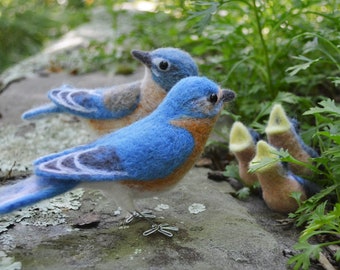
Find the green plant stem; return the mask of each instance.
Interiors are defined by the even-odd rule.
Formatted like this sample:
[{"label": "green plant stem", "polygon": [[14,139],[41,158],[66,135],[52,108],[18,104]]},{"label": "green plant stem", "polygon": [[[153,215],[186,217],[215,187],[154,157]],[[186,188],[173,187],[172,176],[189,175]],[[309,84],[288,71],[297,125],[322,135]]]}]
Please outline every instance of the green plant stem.
[{"label": "green plant stem", "polygon": [[[338,245],[340,242],[340,241],[334,241],[330,242],[327,242],[319,244],[317,245],[320,247],[325,247],[331,245]],[[337,233],[333,233],[335,235],[339,235]]]},{"label": "green plant stem", "polygon": [[268,53],[268,49],[262,33],[262,27],[260,22],[260,18],[258,12],[258,10],[256,6],[256,0],[252,0],[253,4],[253,7],[256,20],[258,31],[263,49],[264,54],[264,58],[267,72],[267,84],[268,90],[272,97],[273,98],[275,98],[277,94],[277,90],[276,92],[273,88],[271,70],[270,63]]},{"label": "green plant stem", "polygon": [[338,200],[339,202],[340,200],[340,186],[335,183],[336,187],[336,189],[335,189]]}]

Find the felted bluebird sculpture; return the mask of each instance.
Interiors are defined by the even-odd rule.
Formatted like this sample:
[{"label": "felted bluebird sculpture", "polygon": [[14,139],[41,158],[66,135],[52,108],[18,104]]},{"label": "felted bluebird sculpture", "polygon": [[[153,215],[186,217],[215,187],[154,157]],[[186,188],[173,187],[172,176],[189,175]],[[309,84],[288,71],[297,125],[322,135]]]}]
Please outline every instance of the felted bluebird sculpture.
[{"label": "felted bluebird sculpture", "polygon": [[[263,198],[268,207],[275,211],[286,213],[297,211],[298,205],[295,199],[291,197],[292,192],[301,192],[301,201],[305,200],[310,196],[317,192],[318,192],[318,187],[314,184],[294,174],[285,167],[274,152],[275,148],[261,139],[257,144],[256,153],[255,157],[251,161],[249,165],[250,169],[253,169],[258,163],[267,159],[268,163],[264,166],[256,170],[255,173],[256,174],[261,186]],[[271,162],[269,162],[272,158]]]},{"label": "felted bluebird sculpture", "polygon": [[[269,143],[277,148],[282,148],[288,150],[289,154],[293,157],[298,160],[306,163],[310,163],[310,158],[318,156],[317,152],[313,149],[305,144],[298,134],[297,128],[297,124],[296,120],[292,120],[288,118],[281,104],[277,104],[272,107],[267,126],[265,130]],[[308,176],[312,174],[309,168],[296,164],[290,163],[289,167],[295,174]]]},{"label": "felted bluebird sculpture", "polygon": [[102,135],[127,125],[139,119],[144,117],[155,109],[174,85],[183,78],[190,76],[198,76],[198,71],[197,66],[189,54],[181,50],[174,48],[162,48],[149,52],[134,50],[130,53],[145,65],[145,74],[142,80],[131,83],[104,88],[92,89],[78,89],[68,85],[48,91],[48,96],[52,103],[25,112],[21,117],[25,120],[30,120],[51,114],[60,113],[69,113],[80,117],[86,119],[89,125],[97,134]]},{"label": "felted bluebird sculpture", "polygon": [[[63,193],[79,186],[98,188],[110,197],[116,199],[118,205],[130,212],[136,210],[132,199],[148,196],[171,189],[186,173],[193,165],[203,150],[209,135],[218,117],[224,102],[230,101],[235,98],[235,93],[230,90],[222,90],[213,82],[203,77],[189,77],[182,80],[176,84],[156,110],[146,117],[128,126],[106,135],[89,144],[76,147],[37,159],[34,163],[34,175],[13,185],[2,187],[0,191],[0,214],[5,214],[14,210]],[[175,229],[154,224],[150,232],[158,231],[167,235],[173,235],[165,229]]]},{"label": "felted bluebird sculpture", "polygon": [[237,121],[233,123],[230,131],[229,146],[230,151],[234,154],[238,162],[239,174],[242,181],[245,186],[250,187],[254,186],[258,181],[256,174],[248,172],[249,168],[249,162],[254,158],[256,151],[256,143],[259,139],[259,135],[254,130],[250,130],[244,125],[241,122]]}]

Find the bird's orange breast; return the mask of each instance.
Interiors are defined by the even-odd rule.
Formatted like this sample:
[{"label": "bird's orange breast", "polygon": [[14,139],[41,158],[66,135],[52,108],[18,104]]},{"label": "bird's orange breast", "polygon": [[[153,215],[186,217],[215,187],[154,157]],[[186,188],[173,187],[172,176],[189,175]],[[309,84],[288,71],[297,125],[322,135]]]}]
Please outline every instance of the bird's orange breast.
[{"label": "bird's orange breast", "polygon": [[171,124],[176,126],[181,127],[189,131],[192,135],[195,143],[194,148],[191,154],[186,161],[171,174],[164,178],[155,179],[147,181],[142,181],[130,180],[122,181],[121,183],[128,186],[133,189],[141,191],[150,192],[158,192],[165,191],[171,188],[180,181],[185,174],[190,170],[202,152],[212,129],[217,119],[217,117],[213,118],[207,119],[188,119],[172,121]]},{"label": "bird's orange breast", "polygon": [[89,125],[97,134],[102,135],[106,134],[113,131],[131,124],[136,121],[146,116],[156,109],[158,105],[159,105],[166,95],[165,91],[156,84],[154,83],[149,83],[147,84],[143,83],[142,88],[141,95],[141,99],[136,109],[132,113],[121,118],[115,119],[88,119],[87,121]]}]

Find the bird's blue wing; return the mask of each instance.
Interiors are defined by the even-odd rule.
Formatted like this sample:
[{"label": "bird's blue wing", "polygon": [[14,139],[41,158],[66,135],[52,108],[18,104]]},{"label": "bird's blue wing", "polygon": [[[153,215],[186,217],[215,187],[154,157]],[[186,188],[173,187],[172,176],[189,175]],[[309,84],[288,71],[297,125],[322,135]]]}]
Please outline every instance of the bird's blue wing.
[{"label": "bird's blue wing", "polygon": [[54,104],[65,112],[80,116],[85,118],[96,119],[111,119],[124,117],[133,111],[138,105],[140,93],[140,82],[117,86],[111,88],[97,89],[89,90],[91,89],[80,89],[71,87],[67,85],[49,91],[48,96]]},{"label": "bird's blue wing", "polygon": [[195,141],[190,132],[183,128],[177,127],[167,123],[163,123],[161,118],[156,121],[150,121],[147,123],[151,126],[145,125],[139,125],[142,121],[136,122],[136,125],[130,126],[125,130],[128,132],[135,132],[136,136],[133,140],[127,139],[122,142],[123,147],[117,147],[117,153],[124,167],[128,172],[132,179],[145,180],[160,179],[168,176],[172,173],[189,159],[195,147]]},{"label": "bird's blue wing", "polygon": [[320,192],[321,188],[315,183],[301,177],[290,172],[289,175],[296,181],[301,185],[302,185],[306,193],[307,197],[309,197],[319,192]]},{"label": "bird's blue wing", "polygon": [[121,130],[103,137],[91,144],[67,150],[63,152],[41,158],[35,162],[35,174],[42,177],[46,177],[52,179],[86,181],[109,181],[132,180],[149,180],[162,178],[167,176],[182,164],[190,155],[194,147],[194,140],[190,133],[183,129],[166,124],[150,122],[153,127],[137,123]]},{"label": "bird's blue wing", "polygon": [[129,174],[122,168],[118,155],[117,156],[114,148],[109,146],[96,146],[83,148],[76,148],[53,155],[47,156],[35,162],[35,175],[43,177],[53,179],[87,181],[101,181],[114,180],[116,179],[121,180]]}]

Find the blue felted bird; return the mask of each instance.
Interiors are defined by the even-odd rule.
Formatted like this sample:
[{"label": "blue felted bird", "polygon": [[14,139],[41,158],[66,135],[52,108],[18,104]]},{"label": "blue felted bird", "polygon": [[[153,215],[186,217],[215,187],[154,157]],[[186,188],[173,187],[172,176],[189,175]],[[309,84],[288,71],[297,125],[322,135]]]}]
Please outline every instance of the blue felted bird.
[{"label": "blue felted bird", "polygon": [[[301,138],[298,133],[297,126],[298,124],[296,120],[288,118],[281,104],[276,104],[272,108],[267,126],[265,130],[269,143],[277,148],[282,148],[288,150],[289,154],[293,157],[298,160],[307,163],[311,163],[310,158],[317,157],[318,153],[313,149],[305,144]],[[295,174],[308,176],[313,173],[306,167],[296,164],[290,163],[289,167]]]},{"label": "blue felted bird", "polygon": [[[128,126],[108,134],[89,144],[76,147],[40,158],[34,162],[34,175],[13,185],[2,187],[0,191],[0,214],[5,214],[14,210],[60,194],[79,186],[97,188],[116,200],[118,205],[130,212],[136,210],[132,199],[148,196],[171,189],[185,174],[192,166],[203,150],[209,135],[218,117],[224,102],[232,101],[235,97],[235,93],[230,90],[222,90],[213,82],[203,77],[188,77],[177,83],[156,110],[148,116]],[[156,227],[156,231],[164,232],[164,228]]]},{"label": "blue felted bird", "polygon": [[174,48],[162,48],[149,52],[134,50],[130,53],[145,65],[145,74],[142,80],[126,84],[114,86],[106,88],[90,89],[78,89],[68,85],[48,91],[48,96],[52,103],[35,108],[24,113],[21,117],[25,120],[30,120],[51,114],[60,113],[69,113],[80,117],[86,119],[89,125],[97,134],[102,135],[127,125],[139,119],[144,117],[155,109],[174,85],[183,78],[198,75],[198,70],[196,64],[189,54],[181,50]]},{"label": "blue felted bird", "polygon": [[301,201],[305,200],[312,195],[319,191],[319,188],[313,183],[294,174],[279,160],[278,155],[275,154],[275,148],[261,139],[257,144],[256,153],[255,157],[250,161],[249,168],[252,170],[260,161],[268,163],[264,166],[255,170],[255,173],[261,186],[263,198],[268,207],[275,211],[286,213],[297,211],[298,205],[295,199],[291,197],[292,192],[301,192]]},{"label": "blue felted bird", "polygon": [[254,131],[255,130],[248,129],[245,125],[238,121],[233,123],[230,131],[229,146],[230,151],[234,154],[238,162],[239,174],[242,181],[245,186],[250,187],[254,186],[258,181],[256,174],[249,172],[249,162],[254,158],[256,151],[256,143],[259,139],[259,134]]}]

